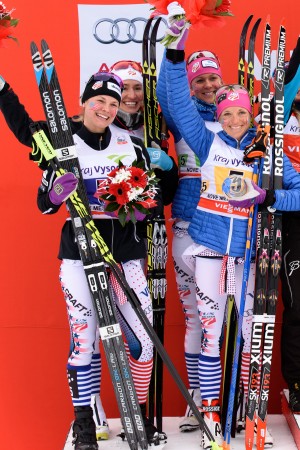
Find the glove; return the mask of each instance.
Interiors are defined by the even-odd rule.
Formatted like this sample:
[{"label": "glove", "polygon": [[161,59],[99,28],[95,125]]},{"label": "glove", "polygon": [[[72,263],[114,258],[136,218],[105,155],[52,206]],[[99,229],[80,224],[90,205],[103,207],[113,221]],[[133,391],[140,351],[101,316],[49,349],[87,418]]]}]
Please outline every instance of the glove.
[{"label": "glove", "polygon": [[247,178],[243,180],[245,184],[245,193],[239,197],[235,197],[234,199],[225,193],[229,199],[229,204],[235,207],[244,208],[249,208],[253,205],[260,204],[264,202],[266,197],[266,190],[259,187],[253,180]]},{"label": "glove", "polygon": [[250,145],[246,146],[245,150],[244,151],[244,162],[249,163],[253,162],[253,161],[256,157],[260,158],[265,156],[266,150],[268,143],[268,139],[271,127],[269,125],[265,125],[263,128],[260,124],[257,129],[257,134],[253,140],[252,141]]},{"label": "glove", "polygon": [[173,166],[173,161],[165,152],[160,149],[157,148],[147,147],[147,150],[150,158],[151,164],[150,163],[151,168],[156,169],[154,168],[160,169],[166,171],[170,171]]},{"label": "glove", "polygon": [[167,49],[180,50],[184,50],[186,40],[188,36],[188,30],[191,24],[186,20],[185,13],[184,9],[176,2],[172,2],[167,6],[168,12],[168,20],[169,26],[166,30],[164,40]]},{"label": "glove", "polygon": [[49,197],[51,202],[55,205],[60,205],[66,200],[74,193],[76,189],[78,184],[78,180],[74,174],[70,172],[66,172],[66,173],[56,178],[53,184],[53,186],[49,193]]}]

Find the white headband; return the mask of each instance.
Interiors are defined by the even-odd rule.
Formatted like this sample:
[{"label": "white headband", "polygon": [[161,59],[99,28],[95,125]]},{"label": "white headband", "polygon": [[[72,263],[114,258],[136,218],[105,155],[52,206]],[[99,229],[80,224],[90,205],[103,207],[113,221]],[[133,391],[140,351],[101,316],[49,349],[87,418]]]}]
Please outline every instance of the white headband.
[{"label": "white headband", "polygon": [[141,83],[142,85],[143,83],[143,78],[141,72],[138,71],[132,68],[133,67],[129,67],[126,69],[120,69],[118,70],[112,69],[111,72],[117,75],[121,78],[123,82],[126,80],[133,80]]}]

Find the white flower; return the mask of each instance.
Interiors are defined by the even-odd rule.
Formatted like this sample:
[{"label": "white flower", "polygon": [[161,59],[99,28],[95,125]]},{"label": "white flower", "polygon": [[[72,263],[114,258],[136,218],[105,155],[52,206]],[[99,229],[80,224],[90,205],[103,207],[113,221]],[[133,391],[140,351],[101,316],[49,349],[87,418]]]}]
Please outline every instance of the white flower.
[{"label": "white flower", "polygon": [[132,187],[128,193],[129,202],[130,201],[132,201],[138,199],[138,196],[143,193],[144,189],[140,187]]},{"label": "white flower", "polygon": [[112,181],[112,183],[119,183],[125,181],[127,181],[131,176],[130,172],[125,169],[127,168],[120,168],[118,172],[116,173],[115,177],[111,179]]}]

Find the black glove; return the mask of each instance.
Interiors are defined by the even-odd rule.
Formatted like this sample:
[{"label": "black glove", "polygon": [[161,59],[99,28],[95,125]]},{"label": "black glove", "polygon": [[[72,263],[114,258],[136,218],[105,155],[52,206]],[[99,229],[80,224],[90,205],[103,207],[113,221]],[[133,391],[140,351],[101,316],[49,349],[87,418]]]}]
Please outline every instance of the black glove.
[{"label": "black glove", "polygon": [[249,163],[253,162],[254,158],[260,158],[265,156],[266,150],[268,143],[268,139],[270,132],[270,125],[265,125],[263,128],[260,124],[257,129],[257,133],[255,137],[249,145],[245,147],[244,154],[244,162]]}]

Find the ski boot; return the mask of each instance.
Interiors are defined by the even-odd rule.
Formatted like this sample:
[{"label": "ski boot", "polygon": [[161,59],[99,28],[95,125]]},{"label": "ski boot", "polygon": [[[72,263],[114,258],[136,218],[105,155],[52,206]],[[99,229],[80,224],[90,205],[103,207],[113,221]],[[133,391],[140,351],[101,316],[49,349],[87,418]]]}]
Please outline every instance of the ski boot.
[{"label": "ski boot", "polygon": [[74,446],[74,450],[98,450],[98,446],[96,438],[96,429],[95,424],[93,418],[93,409],[89,406],[84,406],[80,407],[74,407],[75,415],[75,419],[73,425],[73,439],[72,443]]},{"label": "ski boot", "polygon": [[[191,432],[196,430],[200,428],[200,425],[197,419],[194,415],[189,405],[188,404],[184,418],[180,421],[179,428],[180,432]],[[196,406],[200,407],[201,403],[201,399],[200,390],[198,387],[197,389],[193,389],[189,390],[189,392],[194,401],[196,405]]]},{"label": "ski boot", "polygon": [[300,414],[300,384],[297,383],[297,382],[293,382],[295,383],[289,384],[289,406],[291,410],[294,414]]},{"label": "ski boot", "polygon": [[166,442],[167,438],[166,434],[163,432],[159,433],[157,429],[147,416],[146,411],[146,403],[142,404],[140,404],[141,411],[144,424],[147,437],[147,438],[149,445],[153,445],[155,446],[160,445],[160,441],[165,442]]},{"label": "ski boot", "polygon": [[109,429],[106,417],[99,394],[95,395],[92,395],[91,400],[91,406],[93,410],[93,419],[95,423],[96,427],[96,437],[97,441],[104,440],[108,440],[109,438]]},{"label": "ski boot", "polygon": [[[220,407],[218,398],[213,400],[203,400],[201,410],[204,415],[204,420],[206,424],[214,438],[217,444],[222,448],[223,442],[223,438],[220,420]],[[211,449],[211,442],[203,430],[202,432],[202,442],[201,444],[204,450]]]}]

